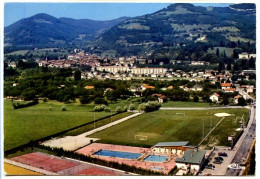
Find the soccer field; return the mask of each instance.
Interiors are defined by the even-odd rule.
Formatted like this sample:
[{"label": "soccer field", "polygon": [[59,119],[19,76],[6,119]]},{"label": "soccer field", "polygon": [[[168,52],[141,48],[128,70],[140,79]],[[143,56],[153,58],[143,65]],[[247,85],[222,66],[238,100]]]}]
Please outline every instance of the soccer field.
[{"label": "soccer field", "polygon": [[[206,136],[209,132],[222,118],[214,116],[215,113],[221,113],[225,112],[230,114],[234,114],[234,116],[225,117],[223,121],[217,126],[210,136],[212,140],[207,140],[208,143],[203,143],[203,145],[210,145],[210,143],[214,143],[214,145],[228,145],[227,137],[233,133],[236,133],[236,129],[240,126],[239,120],[235,120],[238,115],[240,117],[244,114],[245,123],[248,119],[248,109],[218,109],[216,110],[201,110],[197,111],[193,110],[186,111],[180,110],[165,111],[161,110],[149,113],[145,113],[141,115],[120,124],[94,134],[89,137],[100,138],[102,139],[98,142],[116,144],[140,146],[152,146],[158,142],[169,141],[190,141],[190,145],[198,145],[202,138]],[[181,115],[175,113],[185,113],[185,116]]]},{"label": "soccer field", "polygon": [[[95,115],[95,120],[109,115],[114,113],[116,107],[123,104],[123,101],[116,104],[109,105],[113,112],[93,112],[94,105],[80,105],[79,103],[69,104],[65,104],[67,111],[60,111],[63,104],[55,101],[52,101],[45,103],[40,102],[40,103],[34,106],[14,110],[12,106],[12,102],[9,100],[4,100],[4,151],[27,143],[31,140],[36,140],[65,130],[94,120],[94,113]],[[51,112],[49,109],[50,105],[53,109]]]}]

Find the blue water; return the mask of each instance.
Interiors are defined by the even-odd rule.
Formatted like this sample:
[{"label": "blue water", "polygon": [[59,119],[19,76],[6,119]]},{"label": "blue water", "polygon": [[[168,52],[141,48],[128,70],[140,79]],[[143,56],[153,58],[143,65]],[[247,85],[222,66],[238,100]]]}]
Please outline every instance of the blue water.
[{"label": "blue water", "polygon": [[163,162],[168,161],[169,157],[167,156],[154,155],[150,155],[144,159],[144,161],[159,162]]},{"label": "blue water", "polygon": [[138,158],[143,154],[137,153],[124,152],[116,151],[105,150],[101,150],[95,153],[94,154],[94,155],[98,155],[112,157],[124,158],[131,159],[136,159]]}]

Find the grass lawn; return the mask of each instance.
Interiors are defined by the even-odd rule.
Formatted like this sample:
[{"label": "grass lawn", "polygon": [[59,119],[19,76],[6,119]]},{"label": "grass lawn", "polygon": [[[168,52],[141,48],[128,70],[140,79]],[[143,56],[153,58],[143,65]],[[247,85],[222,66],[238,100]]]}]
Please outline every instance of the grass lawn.
[{"label": "grass lawn", "polygon": [[167,102],[162,104],[162,107],[211,107],[209,103],[199,102],[191,102],[175,101],[167,101]]},{"label": "grass lawn", "polygon": [[[226,112],[231,114],[235,114],[235,116],[225,117],[224,121],[216,128],[216,132],[212,135],[218,139],[216,140],[208,140],[208,142],[211,142],[217,145],[226,145],[227,137],[236,131],[234,130],[240,126],[239,121],[234,122],[237,116],[241,117],[244,113],[246,120],[248,117],[248,109],[217,109],[218,110],[188,111],[179,110],[165,111],[161,110],[153,112],[143,114],[132,119],[126,121],[122,123],[99,132],[92,135],[89,137],[102,138],[99,142],[104,143],[109,143],[126,145],[145,146],[152,146],[158,142],[169,141],[190,141],[190,145],[197,145],[202,139],[202,133],[203,119],[204,121],[204,137],[210,130],[210,126],[214,127],[221,118],[214,116],[215,113],[219,113]],[[140,135],[147,136],[148,140],[143,140],[135,139],[135,135]],[[186,116],[176,116],[176,113],[185,113]]]},{"label": "grass lawn", "polygon": [[[12,103],[10,100],[4,100],[4,151],[30,142],[30,140],[34,140],[57,133],[62,131],[94,120],[94,113],[95,115],[95,119],[98,119],[107,116],[111,114],[111,112],[93,112],[94,104],[84,105],[80,105],[79,103],[65,104],[67,111],[61,111],[62,103],[56,101],[52,101],[45,103],[41,102],[37,105],[25,108],[13,110]],[[116,104],[112,104],[108,106],[112,109],[112,115],[114,112],[116,107],[119,106],[126,105],[125,101],[120,101]],[[48,110],[51,105],[53,111]]]}]

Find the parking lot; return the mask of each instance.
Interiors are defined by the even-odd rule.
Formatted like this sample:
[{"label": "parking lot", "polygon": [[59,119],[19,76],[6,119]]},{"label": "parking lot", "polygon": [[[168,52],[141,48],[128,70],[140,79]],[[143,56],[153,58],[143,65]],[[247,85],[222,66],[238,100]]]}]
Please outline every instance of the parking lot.
[{"label": "parking lot", "polygon": [[[211,164],[215,166],[215,168],[213,169],[209,169],[205,168],[199,175],[212,175],[214,176],[223,175],[221,176],[225,175],[226,170],[228,166],[229,165],[232,158],[232,156],[234,153],[234,151],[230,151],[226,148],[221,148],[223,149],[217,149],[211,154],[209,158],[210,160],[209,164]],[[218,157],[218,152],[225,152],[229,156],[225,157],[222,156],[223,160],[224,159],[222,163],[221,164],[217,164],[213,163],[215,157]]]}]

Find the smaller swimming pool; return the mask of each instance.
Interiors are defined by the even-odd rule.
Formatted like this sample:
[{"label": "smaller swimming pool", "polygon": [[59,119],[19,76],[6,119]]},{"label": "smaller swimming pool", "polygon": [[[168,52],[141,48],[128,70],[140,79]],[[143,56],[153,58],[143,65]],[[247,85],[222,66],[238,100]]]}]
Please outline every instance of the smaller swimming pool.
[{"label": "smaller swimming pool", "polygon": [[150,155],[144,159],[144,161],[159,162],[163,162],[168,161],[169,157],[168,156],[154,155]]},{"label": "smaller swimming pool", "polygon": [[100,150],[97,152],[93,154],[96,155],[104,156],[113,157],[123,158],[132,159],[136,159],[138,158],[143,154],[139,153],[134,153],[126,152],[116,151],[104,150]]}]

